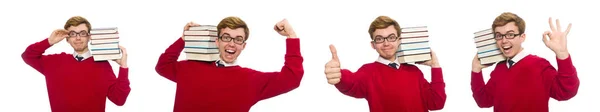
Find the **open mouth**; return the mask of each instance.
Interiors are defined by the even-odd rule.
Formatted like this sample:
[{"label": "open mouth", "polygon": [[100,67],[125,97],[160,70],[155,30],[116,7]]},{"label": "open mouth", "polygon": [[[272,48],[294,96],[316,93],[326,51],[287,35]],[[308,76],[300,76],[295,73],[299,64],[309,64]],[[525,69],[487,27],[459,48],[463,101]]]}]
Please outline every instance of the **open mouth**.
[{"label": "open mouth", "polygon": [[235,54],[237,52],[234,50],[228,49],[224,51],[227,53],[230,54]]},{"label": "open mouth", "polygon": [[511,51],[512,47],[513,46],[503,46],[502,48],[504,52],[505,53],[509,53]]}]

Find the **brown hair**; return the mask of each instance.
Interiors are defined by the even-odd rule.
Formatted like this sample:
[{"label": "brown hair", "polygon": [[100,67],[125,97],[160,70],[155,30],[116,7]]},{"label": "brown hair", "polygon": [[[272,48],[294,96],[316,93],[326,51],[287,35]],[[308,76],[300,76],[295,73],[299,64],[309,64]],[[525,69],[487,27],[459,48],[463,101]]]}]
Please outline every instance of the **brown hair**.
[{"label": "brown hair", "polygon": [[526,28],[525,22],[522,18],[515,14],[510,12],[505,12],[500,15],[496,17],[492,25],[492,28],[495,33],[495,27],[503,26],[511,22],[515,22],[515,24],[518,28],[519,33],[521,34],[525,32],[525,28]]},{"label": "brown hair", "polygon": [[219,24],[217,26],[218,35],[220,38],[221,34],[221,29],[227,28],[234,29],[240,28],[244,28],[245,36],[245,40],[247,40],[249,36],[249,30],[246,23],[238,17],[232,16],[228,17],[227,17],[221,20]]},{"label": "brown hair", "polygon": [[368,31],[371,38],[372,40],[373,38],[373,32],[377,29],[383,29],[389,27],[390,25],[394,25],[394,27],[397,31],[397,36],[400,36],[401,30],[400,25],[394,20],[387,16],[380,16],[376,18],[371,24]]},{"label": "brown hair", "polygon": [[86,24],[86,26],[88,30],[88,33],[91,29],[91,25],[88,20],[80,16],[75,16],[73,17],[72,17],[65,23],[64,28],[66,31],[69,27],[73,26],[77,26],[81,24]]}]

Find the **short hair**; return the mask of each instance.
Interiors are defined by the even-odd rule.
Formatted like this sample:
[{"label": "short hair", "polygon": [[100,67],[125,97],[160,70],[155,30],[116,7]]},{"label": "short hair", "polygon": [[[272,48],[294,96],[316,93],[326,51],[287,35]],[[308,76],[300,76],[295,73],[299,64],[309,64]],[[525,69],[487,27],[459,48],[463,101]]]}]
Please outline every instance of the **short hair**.
[{"label": "short hair", "polygon": [[526,28],[525,22],[522,18],[515,14],[510,12],[505,12],[500,15],[496,17],[492,25],[492,28],[495,33],[495,27],[503,26],[511,22],[515,22],[515,24],[518,28],[519,33],[521,33],[521,34],[525,32],[525,28]]},{"label": "short hair", "polygon": [[390,25],[394,25],[394,27],[397,31],[397,36],[400,36],[401,30],[400,26],[395,20],[390,18],[391,17],[385,16],[379,16],[371,23],[368,31],[371,38],[372,40],[373,38],[373,32],[377,29],[383,29],[389,27]]},{"label": "short hair", "polygon": [[249,30],[247,24],[242,20],[238,17],[232,16],[228,17],[227,17],[221,20],[219,24],[217,26],[217,30],[219,38],[221,35],[221,29],[227,28],[234,29],[240,28],[244,28],[245,38],[245,40],[247,40],[249,36]]},{"label": "short hair", "polygon": [[71,17],[69,20],[68,19],[64,26],[65,31],[66,30],[70,27],[73,26],[77,26],[82,24],[86,24],[86,26],[88,30],[88,33],[91,29],[91,25],[89,21],[83,17],[79,16],[73,16],[75,17]]}]

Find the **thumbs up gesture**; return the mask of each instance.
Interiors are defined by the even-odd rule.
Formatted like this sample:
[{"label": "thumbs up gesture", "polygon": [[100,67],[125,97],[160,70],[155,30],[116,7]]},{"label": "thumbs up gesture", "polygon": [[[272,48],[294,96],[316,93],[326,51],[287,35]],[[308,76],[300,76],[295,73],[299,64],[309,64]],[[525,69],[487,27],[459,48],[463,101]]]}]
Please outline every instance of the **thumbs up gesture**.
[{"label": "thumbs up gesture", "polygon": [[336,48],[332,45],[329,46],[329,47],[332,54],[332,59],[328,62],[326,63],[325,67],[325,71],[326,77],[328,81],[328,83],[334,85],[340,82],[341,76],[341,71],[339,59],[337,55],[337,53]]}]

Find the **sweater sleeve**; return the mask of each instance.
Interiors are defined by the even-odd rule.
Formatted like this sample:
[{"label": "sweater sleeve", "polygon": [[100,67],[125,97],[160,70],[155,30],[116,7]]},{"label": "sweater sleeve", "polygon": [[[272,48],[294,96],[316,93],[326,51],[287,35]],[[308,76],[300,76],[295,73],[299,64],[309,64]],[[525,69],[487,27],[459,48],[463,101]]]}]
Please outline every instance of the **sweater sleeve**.
[{"label": "sweater sleeve", "polygon": [[[120,66],[118,78],[114,79],[114,77],[113,78],[112,83],[109,87],[108,93],[107,96],[109,100],[118,106],[122,106],[124,105],[129,94],[131,90],[130,85],[130,83],[128,77],[128,68],[121,68]],[[112,68],[108,62],[104,62],[105,66],[104,66],[107,70],[108,75],[113,76],[115,76],[114,72],[113,72]]]},{"label": "sweater sleeve", "polygon": [[572,63],[570,55],[567,59],[561,60],[557,58],[558,71],[546,60],[543,61],[541,65],[543,65],[543,70],[542,74],[545,78],[546,81],[549,82],[550,86],[550,97],[551,97],[559,101],[563,101],[568,100],[576,95],[578,91],[578,88],[580,84],[577,74],[577,72],[573,64]]},{"label": "sweater sleeve", "polygon": [[254,78],[258,79],[259,83],[256,83],[259,89],[260,87],[259,94],[259,99],[261,100],[273,97],[281,94],[286,93],[298,87],[302,79],[304,73],[303,64],[303,58],[300,52],[300,40],[296,38],[292,39],[286,39],[286,49],[285,60],[284,65],[279,72],[260,72],[252,73]]},{"label": "sweater sleeve", "polygon": [[47,62],[52,60],[51,59],[47,59],[53,55],[49,55],[45,56],[42,54],[51,46],[48,41],[48,39],[44,39],[44,40],[34,43],[28,46],[21,56],[25,63],[27,64],[38,71],[39,72],[45,75],[44,72],[44,63],[49,63]]},{"label": "sweater sleeve", "polygon": [[357,98],[365,98],[367,95],[367,86],[365,81],[366,81],[365,77],[369,75],[370,75],[371,71],[366,65],[363,65],[362,67],[357,70],[358,71],[354,73],[349,70],[345,69],[342,69],[341,72],[342,75],[339,83],[334,86],[342,93],[349,96]]},{"label": "sweater sleeve", "polygon": [[[443,109],[444,106],[446,101],[445,84],[443,78],[442,68],[431,68],[431,83],[427,82],[427,80],[423,77],[421,77],[420,81],[421,87],[420,85],[421,94],[423,101],[429,110],[438,110]],[[416,67],[415,67],[418,71],[420,74],[420,76],[423,76],[422,72]]]},{"label": "sweater sleeve", "polygon": [[185,43],[182,38],[180,38],[176,41],[166,49],[164,53],[161,54],[155,68],[156,72],[160,75],[172,81],[176,82],[176,74],[179,69],[179,65],[177,64],[181,63],[177,61],[180,54],[183,51]]},{"label": "sweater sleeve", "polygon": [[488,108],[493,106],[494,97],[495,83],[493,75],[488,81],[486,85],[485,83],[482,74],[482,72],[477,73],[475,72],[471,72],[471,88],[473,95],[473,97],[479,107],[484,108]]}]

